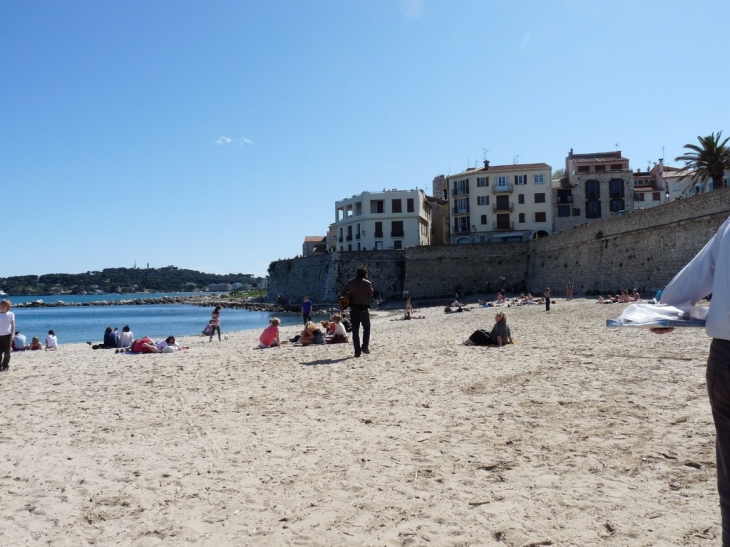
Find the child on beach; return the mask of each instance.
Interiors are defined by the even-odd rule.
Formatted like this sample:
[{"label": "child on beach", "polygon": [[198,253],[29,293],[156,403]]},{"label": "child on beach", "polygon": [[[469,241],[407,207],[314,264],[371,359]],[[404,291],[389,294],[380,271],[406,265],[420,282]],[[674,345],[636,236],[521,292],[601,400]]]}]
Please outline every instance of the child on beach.
[{"label": "child on beach", "polygon": [[338,343],[348,343],[349,340],[346,334],[346,330],[342,322],[342,316],[338,314],[333,315],[334,333],[330,338],[326,339],[326,342],[331,344]]},{"label": "child on beach", "polygon": [[58,346],[58,341],[56,336],[54,330],[50,329],[46,337],[45,342],[46,343],[45,348],[47,350],[56,350]]},{"label": "child on beach", "polygon": [[36,350],[42,350],[43,348],[38,336],[34,336],[32,339],[31,345],[27,347],[29,348],[28,349],[35,351]]},{"label": "child on beach", "polygon": [[222,308],[220,305],[217,305],[213,311],[210,324],[212,328],[211,327],[209,342],[212,342],[213,336],[217,330],[218,340],[221,341],[220,316],[220,312]]},{"label": "child on beach", "polygon": [[14,313],[10,312],[11,304],[9,300],[3,300],[0,304],[0,371],[5,371],[9,369],[9,365],[11,348],[13,335],[15,331],[15,318]]},{"label": "child on beach", "polygon": [[280,340],[279,329],[280,319],[276,317],[270,318],[270,325],[265,328],[259,339],[259,348],[263,349],[277,346],[280,346]]}]

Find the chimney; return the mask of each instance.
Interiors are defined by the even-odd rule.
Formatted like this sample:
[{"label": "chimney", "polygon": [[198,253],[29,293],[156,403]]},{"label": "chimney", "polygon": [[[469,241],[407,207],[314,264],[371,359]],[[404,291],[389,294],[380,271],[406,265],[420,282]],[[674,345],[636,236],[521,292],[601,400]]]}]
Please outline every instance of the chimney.
[{"label": "chimney", "polygon": [[488,170],[489,168],[489,162],[488,160],[484,160],[484,170]]}]

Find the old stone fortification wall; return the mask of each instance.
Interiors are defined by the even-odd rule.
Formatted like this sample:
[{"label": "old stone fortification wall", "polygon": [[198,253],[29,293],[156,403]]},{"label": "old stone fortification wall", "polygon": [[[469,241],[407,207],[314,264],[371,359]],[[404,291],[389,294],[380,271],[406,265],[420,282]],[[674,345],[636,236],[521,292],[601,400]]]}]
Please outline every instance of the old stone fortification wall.
[{"label": "old stone fortification wall", "polygon": [[492,293],[502,287],[525,289],[539,295],[549,285],[555,295],[563,295],[568,281],[573,281],[577,294],[614,292],[622,288],[637,288],[647,296],[654,290],[665,285],[706,243],[730,214],[730,187],[720,190],[603,221],[530,242],[410,247],[403,251],[373,251],[345,252],[273,262],[270,268],[268,297],[272,301],[279,293],[296,299],[307,293],[315,302],[335,302],[339,289],[361,264],[368,266],[374,287],[388,297],[398,297],[405,286],[415,299],[452,295],[457,288],[470,293]]},{"label": "old stone fortification wall", "polygon": [[357,268],[364,264],[368,269],[370,278],[376,291],[388,297],[401,296],[405,271],[404,251],[400,250],[384,250],[377,251],[338,252],[273,262],[269,269],[269,285],[267,293],[268,300],[273,301],[279,295],[294,299],[299,299],[306,294],[316,303],[336,303],[341,288],[348,279],[355,277]]},{"label": "old stone fortification wall", "polygon": [[528,242],[523,242],[498,244],[476,244],[410,247],[405,250],[405,261],[406,267],[405,286],[414,298],[426,298],[453,295],[457,289],[468,293],[492,293],[504,287],[521,289],[527,282],[528,260]]},{"label": "old stone fortification wall", "polygon": [[553,294],[564,295],[566,283],[572,280],[578,295],[582,292],[603,293],[626,289],[637,288],[647,296],[656,289],[664,286],[708,241],[730,214],[730,187],[710,193],[672,202],[655,208],[636,211],[626,216],[614,218],[530,242],[528,277],[528,289],[533,293],[540,293],[549,285],[553,290]]}]

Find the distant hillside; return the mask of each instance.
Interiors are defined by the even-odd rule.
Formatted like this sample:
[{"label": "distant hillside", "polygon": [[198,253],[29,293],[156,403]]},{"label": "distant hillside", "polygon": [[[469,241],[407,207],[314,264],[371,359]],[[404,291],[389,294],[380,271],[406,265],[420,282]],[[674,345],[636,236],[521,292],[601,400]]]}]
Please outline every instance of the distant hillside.
[{"label": "distant hillside", "polygon": [[73,294],[100,290],[106,292],[140,292],[144,291],[167,292],[202,290],[211,284],[238,283],[245,285],[254,285],[261,282],[263,278],[241,273],[221,275],[205,273],[171,266],[160,268],[110,268],[99,271],[90,271],[78,274],[47,274],[39,276],[31,275],[0,278],[0,289],[11,295],[48,294],[55,292],[69,292]]}]

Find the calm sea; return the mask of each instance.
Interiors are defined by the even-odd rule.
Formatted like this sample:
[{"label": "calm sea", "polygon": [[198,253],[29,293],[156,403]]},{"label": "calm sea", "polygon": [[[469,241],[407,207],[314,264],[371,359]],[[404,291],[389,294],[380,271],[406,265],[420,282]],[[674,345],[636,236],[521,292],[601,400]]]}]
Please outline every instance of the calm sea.
[{"label": "calm sea", "polygon": [[[156,340],[171,335],[182,336],[199,334],[209,321],[212,308],[180,304],[163,305],[128,305],[39,308],[17,308],[12,310],[16,317],[16,328],[28,337],[37,336],[43,341],[49,329],[54,329],[60,343],[101,342],[106,326],[121,328],[128,324],[136,337],[148,336]],[[267,326],[271,317],[278,316],[282,321],[282,325],[301,325],[301,315],[293,313],[272,313],[224,308],[221,312],[221,329],[222,333],[252,329],[262,329]],[[45,302],[91,302],[103,300],[123,300],[169,296],[186,296],[194,293],[165,293],[167,294],[78,295],[20,297],[16,296],[7,298],[14,304],[41,299]]]}]

